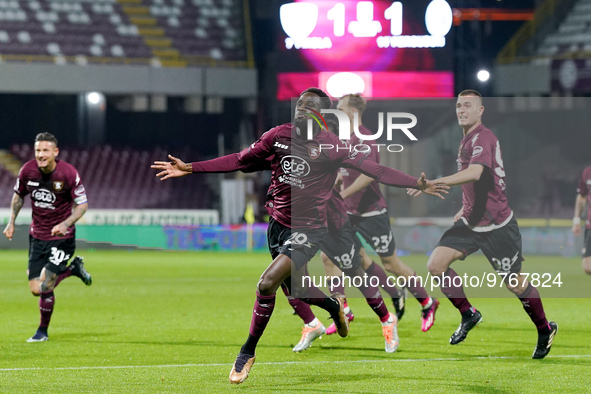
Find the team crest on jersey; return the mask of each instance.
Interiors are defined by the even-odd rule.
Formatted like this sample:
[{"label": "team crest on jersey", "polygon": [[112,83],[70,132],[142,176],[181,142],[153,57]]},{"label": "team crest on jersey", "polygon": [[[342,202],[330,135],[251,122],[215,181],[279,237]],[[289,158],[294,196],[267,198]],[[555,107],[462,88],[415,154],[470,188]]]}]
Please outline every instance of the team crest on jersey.
[{"label": "team crest on jersey", "polygon": [[64,183],[63,181],[54,181],[53,184],[53,188],[54,190],[59,192],[60,191],[63,189]]},{"label": "team crest on jersey", "polygon": [[320,156],[320,150],[318,146],[309,146],[308,149],[308,153],[310,158],[314,160]]}]

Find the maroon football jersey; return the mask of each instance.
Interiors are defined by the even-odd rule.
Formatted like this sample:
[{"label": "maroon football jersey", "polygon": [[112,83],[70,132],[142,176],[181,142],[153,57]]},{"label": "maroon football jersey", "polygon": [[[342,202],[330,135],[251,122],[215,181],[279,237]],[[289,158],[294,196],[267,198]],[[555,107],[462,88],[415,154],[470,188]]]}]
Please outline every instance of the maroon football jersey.
[{"label": "maroon football jersey", "polygon": [[591,230],[591,192],[590,194],[591,188],[591,167],[586,167],[582,173],[577,192],[587,199],[588,207],[587,212],[586,228]]},{"label": "maroon football jersey", "polygon": [[461,142],[458,157],[458,171],[466,170],[471,164],[480,164],[485,166],[479,181],[467,183],[462,185],[463,194],[462,198],[464,211],[462,218],[475,231],[489,231],[503,226],[509,221],[513,214],[508,204],[505,192],[506,187],[505,174],[499,141],[492,131],[482,125],[480,125],[465,136]]},{"label": "maroon football jersey", "polygon": [[[380,190],[378,182],[374,180],[365,188],[350,196],[345,199],[346,207],[349,214],[362,216],[367,215],[374,215],[378,213],[385,213],[387,206],[386,201]],[[380,164],[380,155],[378,149],[371,146],[376,141],[370,141],[366,144],[364,140],[360,139],[356,134],[352,134],[350,140],[346,143],[352,147],[359,146],[358,149],[364,151],[368,158]],[[348,169],[342,168],[341,172],[343,179],[343,184],[344,188],[348,187],[358,178],[361,173],[354,169]],[[373,135],[364,125],[359,126],[359,132],[364,135]]]},{"label": "maroon football jersey", "polygon": [[397,170],[381,166],[364,155],[349,154],[348,148],[332,133],[321,131],[312,140],[292,138],[292,124],[284,124],[268,131],[258,140],[237,156],[230,155],[204,162],[191,164],[195,172],[213,172],[242,170],[254,162],[260,162],[272,156],[272,179],[267,203],[274,218],[283,225],[292,228],[315,228],[326,227],[327,215],[326,203],[330,198],[339,167],[355,168],[381,182],[392,186],[416,188],[416,183],[418,179]]},{"label": "maroon football jersey", "polygon": [[55,240],[75,237],[75,226],[71,226],[64,237],[52,236],[51,231],[54,226],[62,222],[71,215],[74,202],[79,205],[87,202],[86,192],[77,171],[72,165],[60,160],[56,160],[56,168],[49,174],[43,174],[38,167],[35,160],[31,160],[23,165],[19,173],[14,190],[22,199],[30,193],[32,202],[32,223],[30,227],[30,234],[34,237],[41,240]]},{"label": "maroon football jersey", "polygon": [[349,219],[345,201],[337,190],[333,187],[331,197],[327,205],[327,221],[329,229],[339,229],[345,225]]}]

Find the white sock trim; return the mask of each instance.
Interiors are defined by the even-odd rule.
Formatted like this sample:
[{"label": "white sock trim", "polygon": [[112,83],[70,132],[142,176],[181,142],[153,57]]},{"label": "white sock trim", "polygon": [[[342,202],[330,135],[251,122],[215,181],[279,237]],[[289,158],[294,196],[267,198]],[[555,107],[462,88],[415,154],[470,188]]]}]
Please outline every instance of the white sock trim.
[{"label": "white sock trim", "polygon": [[317,318],[316,316],[314,319],[314,320],[307,324],[304,324],[308,327],[314,328],[315,327],[320,323],[318,319]]}]

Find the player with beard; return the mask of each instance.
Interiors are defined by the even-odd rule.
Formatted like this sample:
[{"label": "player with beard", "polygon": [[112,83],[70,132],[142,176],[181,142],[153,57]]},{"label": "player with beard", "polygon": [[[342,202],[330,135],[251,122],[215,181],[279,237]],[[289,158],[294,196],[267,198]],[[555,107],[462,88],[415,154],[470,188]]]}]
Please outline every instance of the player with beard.
[{"label": "player with beard", "polygon": [[88,286],[92,283],[91,275],[85,270],[82,258],[77,255],[67,267],[69,260],[75,252],[75,223],[84,215],[88,206],[86,193],[77,170],[70,164],[57,159],[59,151],[57,138],[49,133],[41,133],[36,136],[34,145],[35,159],[24,164],[18,175],[11,204],[11,216],[3,233],[10,241],[13,237],[16,219],[23,205],[25,196],[30,194],[32,202],[32,221],[29,234],[29,262],[27,270],[30,290],[33,295],[40,298],[39,305],[41,319],[37,332],[26,342],[42,342],[49,340],[48,329],[55,304],[54,290],[61,281],[72,275],[77,276]]}]

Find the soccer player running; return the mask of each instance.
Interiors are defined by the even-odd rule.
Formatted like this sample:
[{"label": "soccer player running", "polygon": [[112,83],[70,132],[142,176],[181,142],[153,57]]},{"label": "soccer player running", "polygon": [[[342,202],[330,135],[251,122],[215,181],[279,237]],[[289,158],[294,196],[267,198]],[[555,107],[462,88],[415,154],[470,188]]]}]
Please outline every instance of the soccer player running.
[{"label": "soccer player running", "polygon": [[585,203],[587,200],[587,217],[584,235],[584,243],[582,263],[583,270],[587,274],[591,274],[591,192],[591,167],[586,167],[582,173],[577,191],[577,195],[575,203],[573,222],[572,231],[575,236],[579,236],[581,233],[581,217],[585,208]]},{"label": "soccer player running", "polygon": [[[343,188],[341,194],[345,200],[350,222],[354,228],[378,254],[385,269],[397,277],[404,277],[408,290],[417,300],[421,305],[422,311],[421,315],[422,319],[421,330],[426,332],[434,325],[435,313],[439,305],[439,301],[428,295],[417,276],[416,272],[404,263],[397,255],[385,198],[380,190],[378,182],[354,169],[342,169],[341,171]],[[362,116],[367,104],[366,100],[358,94],[351,94],[340,98],[337,108],[348,116],[350,127],[350,146],[361,145],[365,142],[354,133],[354,117],[358,118],[359,132],[363,135],[373,135],[362,123]],[[369,275],[379,278],[381,287],[389,293],[391,297],[399,319],[404,314],[405,306],[404,292],[400,292],[397,288],[388,283],[387,275],[381,267],[377,264],[363,251],[364,267]],[[379,164],[381,155],[377,149],[373,149],[366,143],[368,157]]]},{"label": "soccer player running", "polygon": [[[331,280],[331,292],[336,292],[344,295],[344,281],[343,272],[348,278],[369,277],[366,270],[362,267],[362,258],[360,254],[362,247],[349,221],[344,201],[338,192],[333,188],[332,195],[327,204],[327,233],[319,245],[321,252],[339,272],[338,276]],[[386,353],[394,353],[399,347],[398,324],[398,317],[393,313],[389,312],[384,302],[378,287],[370,284],[357,287],[366,299],[367,303],[378,317],[381,323]],[[332,323],[327,330],[317,319],[309,306],[300,300],[292,297],[286,292],[289,301],[294,310],[303,321],[304,325],[299,343],[294,347],[294,351],[302,351],[310,347],[312,342],[325,333],[329,335],[337,332],[336,324]],[[348,322],[352,321],[353,315],[345,300],[343,306]],[[332,287],[333,280],[339,283],[336,287]],[[329,276],[333,271],[328,271]],[[341,291],[336,290],[337,286]]]},{"label": "soccer player running", "polygon": [[[525,311],[537,328],[538,340],[532,358],[537,359],[544,358],[549,352],[558,327],[556,323],[547,321],[539,292],[527,280],[525,275],[521,276],[522,262],[522,240],[516,219],[507,202],[505,191],[505,175],[499,141],[492,132],[481,123],[484,108],[481,94],[474,90],[465,90],[459,94],[456,105],[456,112],[459,124],[463,131],[458,157],[458,173],[437,180],[450,186],[461,185],[463,193],[462,198],[463,206],[454,217],[455,224],[446,231],[428,260],[428,269],[431,275],[442,278],[440,289],[461,314],[462,318],[460,325],[450,338],[450,344],[455,345],[465,340],[469,331],[482,321],[482,314],[473,307],[466,297],[462,286],[454,286],[458,275],[450,266],[455,260],[463,260],[469,255],[481,249],[493,268],[500,274],[506,274],[505,281],[506,287],[519,298]],[[414,195],[421,194],[409,189],[407,194]]]},{"label": "soccer player running", "polygon": [[[337,269],[339,273],[337,280],[341,283],[345,280],[340,274],[344,273],[350,278],[363,277],[367,275],[366,271],[361,265],[361,244],[349,222],[345,204],[339,192],[333,187],[331,197],[327,203],[327,227],[328,231],[319,245],[319,249],[324,253],[328,254],[329,263]],[[378,287],[370,285],[361,284],[358,288],[365,297],[367,303],[380,319],[385,345],[385,352],[394,353],[399,347],[398,325],[398,317],[388,311]],[[314,340],[329,332],[315,315],[308,304],[290,294],[290,287],[284,282],[281,287],[294,311],[302,320],[304,324],[300,341],[293,348],[293,352],[300,352],[309,348]],[[242,172],[250,172],[271,170],[272,156],[259,163],[254,162],[241,169]],[[348,322],[352,321],[352,313],[344,300],[344,312],[347,317]],[[215,166],[216,171],[229,171],[235,169],[234,166],[223,168]],[[267,211],[271,217],[273,214],[273,208],[267,205]],[[338,332],[333,322],[329,328],[333,330],[331,334]],[[270,247],[271,256],[276,257],[276,251]],[[235,159],[239,158],[241,153],[234,153]],[[270,184],[269,193],[273,191],[274,185]],[[344,284],[338,287],[343,290],[340,294],[344,294]],[[208,165],[204,163],[199,163],[201,167]],[[335,292],[334,288],[330,288],[331,293]]]},{"label": "soccer player running", "polygon": [[75,223],[84,215],[88,206],[86,192],[77,171],[72,165],[57,159],[59,152],[57,139],[51,133],[41,133],[36,136],[34,145],[35,159],[24,164],[17,179],[11,204],[11,216],[3,233],[11,241],[15,230],[15,222],[27,194],[31,194],[32,204],[32,223],[30,227],[28,276],[30,290],[34,296],[40,297],[39,306],[41,317],[40,324],[36,332],[27,342],[40,342],[48,340],[48,328],[55,304],[54,290],[61,281],[72,275],[77,276],[89,287],[92,283],[91,275],[85,270],[83,260],[79,255],[67,266],[69,260],[75,251]]},{"label": "soccer player running", "polygon": [[[328,311],[336,324],[339,335],[343,337],[348,335],[348,322],[343,309],[343,296],[337,293],[329,297],[313,285],[303,288],[300,280],[306,273],[306,263],[315,255],[326,232],[327,215],[326,208],[336,176],[338,168],[342,166],[352,166],[391,186],[418,188],[430,194],[439,196],[447,187],[425,179],[424,173],[418,179],[399,171],[381,166],[374,162],[368,161],[361,155],[350,157],[346,149],[319,149],[331,147],[342,146],[337,137],[321,129],[318,124],[313,123],[313,137],[309,139],[306,131],[309,119],[324,108],[330,108],[331,100],[321,89],[311,88],[303,92],[296,104],[293,124],[285,124],[271,129],[238,156],[232,155],[208,161],[212,167],[234,165],[232,171],[239,170],[249,163],[260,161],[273,156],[271,182],[274,187],[266,205],[273,209],[268,229],[268,240],[274,259],[263,273],[257,285],[257,294],[248,337],[236,359],[229,376],[231,383],[241,383],[247,378],[255,359],[255,350],[274,309],[276,291],[281,284],[294,285],[291,289],[292,295]],[[186,175],[193,172],[206,172],[204,166],[197,163],[186,163],[169,155],[170,162],[155,162],[151,168],[163,170],[157,174],[162,180]],[[292,274],[296,280],[289,280]]]}]

